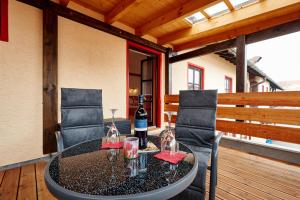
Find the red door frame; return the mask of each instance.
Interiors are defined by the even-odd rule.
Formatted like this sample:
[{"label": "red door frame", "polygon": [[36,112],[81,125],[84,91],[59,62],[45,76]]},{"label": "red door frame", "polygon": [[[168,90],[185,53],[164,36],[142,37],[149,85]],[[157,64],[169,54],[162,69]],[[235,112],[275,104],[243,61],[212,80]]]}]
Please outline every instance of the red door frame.
[{"label": "red door frame", "polygon": [[1,16],[0,19],[1,19],[0,28],[0,41],[3,41],[8,42],[8,0],[1,0],[0,9],[1,13],[0,11]]},{"label": "red door frame", "polygon": [[158,71],[157,75],[158,75],[157,79],[158,83],[157,93],[156,106],[157,104],[156,111],[156,116],[157,114],[156,121],[156,126],[160,128],[161,126],[161,116],[162,110],[161,112],[162,90],[162,62],[161,64],[162,58],[162,53],[147,47],[128,41],[127,40],[126,46],[127,44],[126,59],[126,115],[128,119],[129,117],[129,51],[130,47],[132,47],[142,51],[145,51],[149,53],[155,54],[158,58]]},{"label": "red door frame", "polygon": [[190,68],[194,68],[198,70],[202,71],[201,79],[201,83],[202,87],[199,89],[203,90],[204,88],[205,71],[205,68],[190,62],[188,62],[187,73],[187,87],[188,85],[188,69]]}]

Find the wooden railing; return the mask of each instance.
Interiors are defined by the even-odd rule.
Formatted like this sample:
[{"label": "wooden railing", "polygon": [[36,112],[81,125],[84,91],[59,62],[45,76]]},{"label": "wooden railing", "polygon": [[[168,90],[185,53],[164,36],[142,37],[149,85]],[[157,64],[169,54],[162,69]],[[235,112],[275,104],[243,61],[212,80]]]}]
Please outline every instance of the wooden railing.
[{"label": "wooden railing", "polygon": [[[219,131],[245,135],[250,136],[288,142],[300,144],[300,92],[291,92],[285,92],[243,93],[218,93],[218,103],[216,129]],[[165,111],[170,111],[177,112],[178,109],[179,95],[166,95],[164,99],[165,103],[164,108]],[[176,123],[176,115],[172,115],[172,123]],[[245,106],[243,107],[236,107],[236,105]],[[167,116],[165,114],[165,121],[167,120]]]}]

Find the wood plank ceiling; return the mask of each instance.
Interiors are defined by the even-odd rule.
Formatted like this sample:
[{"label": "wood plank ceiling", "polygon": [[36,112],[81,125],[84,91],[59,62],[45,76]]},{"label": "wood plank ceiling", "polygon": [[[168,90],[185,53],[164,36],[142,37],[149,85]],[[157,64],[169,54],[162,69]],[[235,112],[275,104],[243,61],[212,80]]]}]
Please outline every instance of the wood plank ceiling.
[{"label": "wood plank ceiling", "polygon": [[[248,5],[235,7],[232,3],[235,0],[109,0],[59,0],[59,4],[67,7],[70,1],[80,5],[103,15],[105,22],[111,24],[117,21],[135,29],[135,34],[140,36],[149,35],[157,39],[158,43],[162,45],[171,45],[177,51],[204,45],[237,37],[238,36],[255,32],[281,24],[296,20],[300,20],[300,0],[286,0],[282,1],[276,0],[250,0]],[[217,15],[209,15],[206,9],[223,2],[228,10]],[[194,24],[188,22],[185,18],[194,14],[199,11],[206,19]]]}]

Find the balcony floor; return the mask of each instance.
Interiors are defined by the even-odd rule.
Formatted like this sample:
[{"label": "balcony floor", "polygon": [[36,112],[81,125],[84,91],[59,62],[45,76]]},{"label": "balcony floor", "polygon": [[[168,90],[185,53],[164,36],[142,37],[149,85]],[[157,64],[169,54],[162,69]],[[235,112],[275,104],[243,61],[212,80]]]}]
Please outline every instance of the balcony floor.
[{"label": "balcony floor", "polygon": [[[237,200],[242,199],[246,200],[261,199],[272,199],[295,200],[300,200],[300,167],[283,163],[257,156],[221,147],[220,149],[217,194],[217,199],[230,200]],[[44,172],[45,162],[39,162],[39,163],[27,165],[22,167],[0,172],[0,200],[25,199],[37,199],[42,200],[55,199],[48,191],[44,182]]]}]

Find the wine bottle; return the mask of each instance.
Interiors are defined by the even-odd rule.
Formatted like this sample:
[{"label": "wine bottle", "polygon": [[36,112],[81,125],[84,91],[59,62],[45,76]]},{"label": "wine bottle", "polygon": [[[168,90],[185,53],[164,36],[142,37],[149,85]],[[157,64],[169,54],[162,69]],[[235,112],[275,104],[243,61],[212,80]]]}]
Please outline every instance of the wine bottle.
[{"label": "wine bottle", "polygon": [[135,137],[138,137],[139,139],[139,149],[145,149],[147,146],[147,134],[148,130],[147,119],[147,113],[143,106],[144,102],[144,97],[145,96],[141,95],[139,97],[139,104],[138,108],[135,113]]}]

